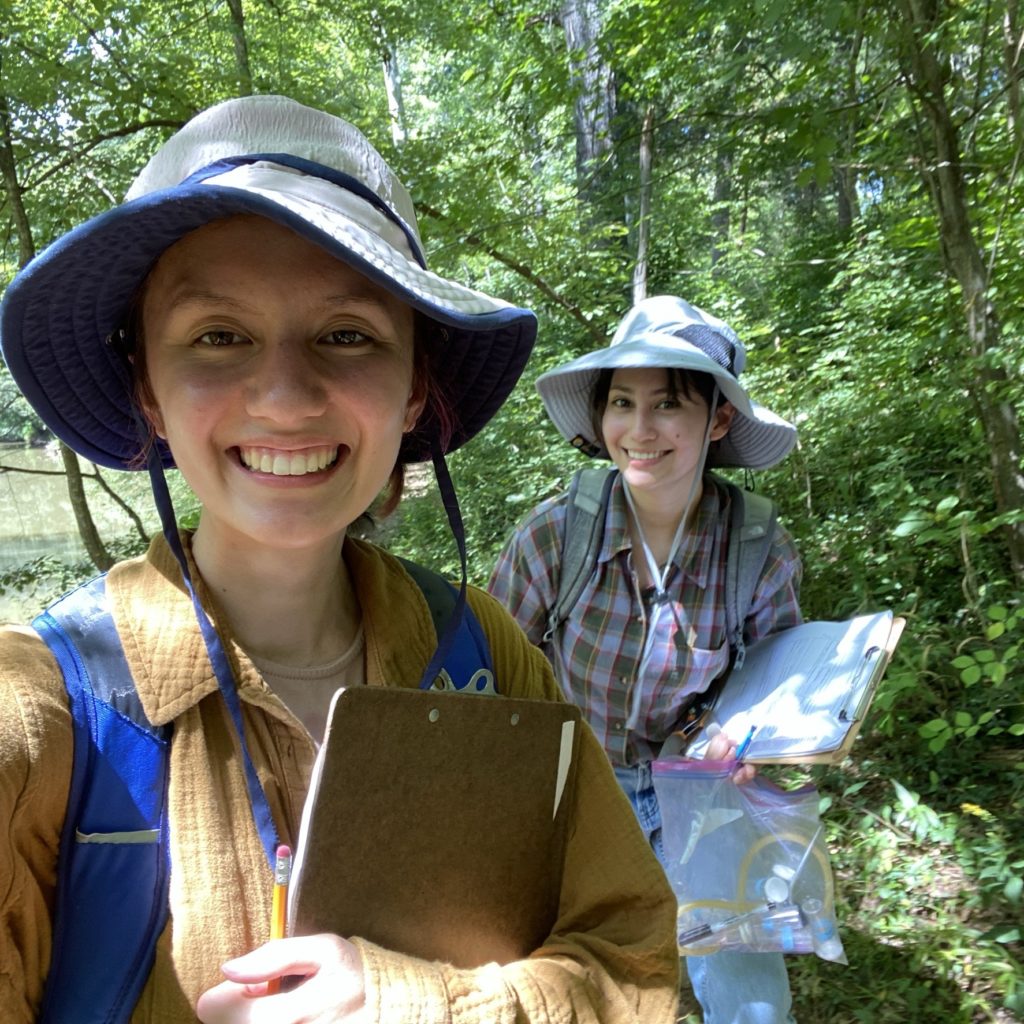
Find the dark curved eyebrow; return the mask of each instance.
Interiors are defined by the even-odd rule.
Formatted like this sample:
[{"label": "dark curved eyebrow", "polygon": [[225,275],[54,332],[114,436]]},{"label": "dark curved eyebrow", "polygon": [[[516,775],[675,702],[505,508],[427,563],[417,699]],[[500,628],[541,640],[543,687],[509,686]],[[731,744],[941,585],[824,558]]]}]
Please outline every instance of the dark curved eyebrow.
[{"label": "dark curved eyebrow", "polygon": [[[622,392],[629,395],[633,395],[637,392],[637,388],[626,385],[613,383],[609,387],[609,393],[616,391]],[[653,395],[669,395],[673,393],[666,387],[654,388],[650,393]]]}]

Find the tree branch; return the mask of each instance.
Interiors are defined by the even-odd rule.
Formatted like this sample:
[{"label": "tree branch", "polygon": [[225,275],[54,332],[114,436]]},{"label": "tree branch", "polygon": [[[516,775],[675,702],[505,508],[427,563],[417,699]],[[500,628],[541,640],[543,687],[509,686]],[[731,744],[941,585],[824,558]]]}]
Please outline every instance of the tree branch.
[{"label": "tree branch", "polygon": [[117,493],[113,489],[101,474],[98,467],[95,467],[94,472],[90,474],[83,474],[84,479],[93,479],[97,481],[103,490],[122,510],[132,521],[138,534],[144,543],[149,544],[150,537],[144,526],[140,517],[130,505]]},{"label": "tree branch", "polygon": [[[604,345],[606,341],[605,332],[590,320],[578,306],[565,299],[548,283],[529,267],[496,249],[473,232],[460,236],[463,242],[478,248],[506,267],[524,278],[551,302],[564,310],[586,330],[599,344]],[[450,223],[449,218],[439,210],[427,204],[417,203],[417,209],[427,215],[442,222]]]},{"label": "tree branch", "polygon": [[182,126],[184,121],[158,118],[147,121],[134,123],[103,133],[88,140],[75,150],[71,151],[65,159],[51,165],[41,174],[23,187],[24,192],[41,184],[51,177],[77,162],[85,155],[104,142],[117,138],[126,136],[155,127],[168,127],[178,131]]},{"label": "tree branch", "polygon": [[[140,517],[130,505],[114,490],[100,473],[97,467],[93,472],[82,472],[82,479],[96,481],[104,492],[120,507],[133,523],[137,532],[144,543],[149,543],[150,537]],[[13,466],[0,465],[0,475],[7,473],[18,473],[28,475],[37,475],[55,477],[67,477],[65,472],[58,470],[47,470]]]}]

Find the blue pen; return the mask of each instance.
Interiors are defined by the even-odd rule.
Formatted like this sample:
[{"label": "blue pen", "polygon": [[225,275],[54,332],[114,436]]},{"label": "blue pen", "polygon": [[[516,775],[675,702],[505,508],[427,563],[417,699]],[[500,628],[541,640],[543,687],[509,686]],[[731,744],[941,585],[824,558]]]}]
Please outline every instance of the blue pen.
[{"label": "blue pen", "polygon": [[746,736],[738,748],[735,755],[735,760],[738,762],[742,760],[748,749],[751,743],[756,730],[756,727],[752,725],[749,730]]}]

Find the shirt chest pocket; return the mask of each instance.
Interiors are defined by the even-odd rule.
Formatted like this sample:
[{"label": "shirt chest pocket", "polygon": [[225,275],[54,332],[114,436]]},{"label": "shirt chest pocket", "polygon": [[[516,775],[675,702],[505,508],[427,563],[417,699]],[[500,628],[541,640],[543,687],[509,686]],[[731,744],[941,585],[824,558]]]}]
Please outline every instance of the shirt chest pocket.
[{"label": "shirt chest pocket", "polygon": [[690,644],[685,621],[678,624],[668,608],[654,609],[648,628],[649,655],[644,666],[645,682],[674,691],[676,699],[670,702],[674,704],[681,698],[706,691],[713,681],[726,671],[729,661],[729,646],[726,641],[714,648],[704,648]]}]

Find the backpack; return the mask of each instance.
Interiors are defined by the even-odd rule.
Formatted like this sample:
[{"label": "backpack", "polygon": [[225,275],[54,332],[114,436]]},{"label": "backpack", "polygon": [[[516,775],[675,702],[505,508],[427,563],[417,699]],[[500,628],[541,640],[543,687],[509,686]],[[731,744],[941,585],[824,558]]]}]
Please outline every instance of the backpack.
[{"label": "backpack", "polygon": [[[777,511],[773,502],[765,496],[743,489],[715,475],[714,480],[726,488],[730,497],[730,525],[726,567],[726,604],[727,636],[732,654],[730,668],[740,668],[745,658],[743,627],[756,587],[764,568],[774,535]],[[549,614],[544,641],[551,641],[577,603],[587,582],[594,573],[600,551],[611,487],[617,473],[601,467],[587,467],[575,472],[568,490],[563,547],[558,592]]]},{"label": "backpack", "polygon": [[[68,803],[59,848],[51,961],[38,1020],[43,1024],[118,1024],[129,1020],[151,970],[157,941],[169,917],[169,830],[166,800],[171,726],[154,727],[145,716],[108,606],[104,575],[73,590],[36,617],[33,626],[53,652],[64,677],[72,720],[74,751]],[[467,604],[434,688],[496,693],[489,645],[479,622]],[[401,559],[426,598],[439,638],[456,604],[456,588],[436,573]]]}]

